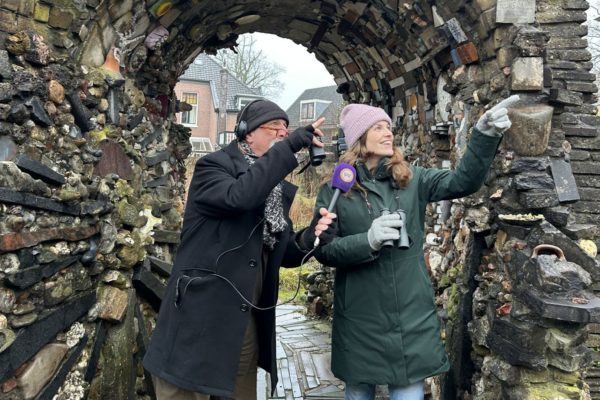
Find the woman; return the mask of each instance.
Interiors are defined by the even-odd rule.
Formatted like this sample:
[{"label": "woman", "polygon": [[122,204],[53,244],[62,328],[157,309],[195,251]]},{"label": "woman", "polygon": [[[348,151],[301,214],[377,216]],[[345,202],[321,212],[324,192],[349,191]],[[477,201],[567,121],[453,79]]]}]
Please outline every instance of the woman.
[{"label": "woman", "polygon": [[[349,150],[339,159],[356,167],[357,181],[349,193],[338,200],[336,207],[338,236],[328,244],[317,249],[316,256],[319,261],[336,269],[332,342],[332,372],[346,384],[345,399],[374,399],[375,385],[388,385],[391,399],[404,400],[423,399],[423,379],[448,371],[449,364],[440,335],[440,326],[436,312],[433,289],[424,263],[423,244],[425,211],[427,203],[457,198],[476,192],[482,185],[504,131],[510,127],[506,108],[519,97],[514,96],[485,113],[478,122],[464,156],[456,170],[439,170],[408,165],[398,147],[394,148],[390,118],[382,109],[360,104],[347,105],[342,111],[340,122]],[[318,194],[316,208],[327,207],[334,192],[329,185],[324,185]],[[410,247],[399,249],[400,228],[408,234]],[[404,221],[396,210],[403,210]],[[386,241],[394,241],[390,247]]]}]

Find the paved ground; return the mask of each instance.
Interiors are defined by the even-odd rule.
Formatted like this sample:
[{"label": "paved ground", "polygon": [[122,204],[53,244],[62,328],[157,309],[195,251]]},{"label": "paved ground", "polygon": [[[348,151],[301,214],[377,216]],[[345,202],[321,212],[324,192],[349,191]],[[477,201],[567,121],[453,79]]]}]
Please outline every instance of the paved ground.
[{"label": "paved ground", "polygon": [[330,355],[331,327],[327,322],[309,319],[304,314],[305,307],[291,305],[277,306],[277,359],[279,374],[279,380],[273,397],[270,397],[270,385],[265,372],[259,369],[258,384],[258,400],[275,399],[293,400],[298,399],[343,399],[343,383],[335,378],[330,371]]}]

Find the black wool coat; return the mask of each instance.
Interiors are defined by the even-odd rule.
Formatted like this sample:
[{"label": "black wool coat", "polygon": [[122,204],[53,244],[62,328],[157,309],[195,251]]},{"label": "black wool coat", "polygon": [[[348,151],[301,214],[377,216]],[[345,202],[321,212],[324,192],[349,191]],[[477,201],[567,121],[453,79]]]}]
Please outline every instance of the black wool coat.
[{"label": "black wool coat", "polygon": [[[204,157],[197,161],[189,191],[181,236],[181,241],[149,347],[144,359],[144,365],[152,374],[186,390],[208,394],[232,397],[244,334],[252,312],[256,318],[259,349],[258,365],[270,373],[273,388],[277,381],[275,349],[275,310],[252,311],[250,306],[224,279],[230,280],[246,299],[252,300],[262,261],[263,243],[264,203],[274,186],[285,178],[298,164],[293,152],[285,142],[277,143],[250,167],[237,146],[237,141],[227,147]],[[267,258],[261,295],[257,305],[263,307],[273,306],[278,300],[279,266],[289,267],[298,266],[306,253],[297,247],[288,214],[297,188],[288,182],[283,182],[283,205],[289,228],[277,235],[278,242]]]}]

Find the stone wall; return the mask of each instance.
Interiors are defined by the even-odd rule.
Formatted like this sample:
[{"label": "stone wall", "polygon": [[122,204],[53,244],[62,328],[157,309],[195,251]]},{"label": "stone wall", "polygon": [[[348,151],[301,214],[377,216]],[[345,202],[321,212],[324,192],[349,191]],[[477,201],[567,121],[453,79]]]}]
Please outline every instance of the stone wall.
[{"label": "stone wall", "polygon": [[[184,195],[185,160],[189,153],[189,130],[173,122],[178,103],[172,90],[178,77],[199,52],[234,46],[238,35],[255,30],[276,34],[307,46],[334,75],[345,100],[382,106],[393,116],[395,136],[412,163],[450,169],[460,158],[474,122],[491,105],[514,92],[523,99],[511,113],[515,126],[507,133],[485,186],[467,199],[433,204],[428,208],[426,259],[435,283],[453,368],[446,377],[428,382],[442,391],[444,398],[500,399],[579,398],[588,392],[581,373],[597,358],[583,343],[589,334],[591,348],[598,349],[598,320],[599,300],[592,294],[599,273],[596,246],[598,239],[598,122],[591,105],[596,93],[585,38],[585,0],[528,0],[516,3],[506,0],[324,2],[163,0],[141,1],[79,1],[3,0],[0,4],[0,288],[0,399],[59,398],[125,399],[154,397],[152,385],[140,364],[165,287],[179,238]],[[327,271],[314,275],[311,297],[328,299],[331,278]],[[587,379],[595,396],[600,396],[596,370],[590,368]]]}]

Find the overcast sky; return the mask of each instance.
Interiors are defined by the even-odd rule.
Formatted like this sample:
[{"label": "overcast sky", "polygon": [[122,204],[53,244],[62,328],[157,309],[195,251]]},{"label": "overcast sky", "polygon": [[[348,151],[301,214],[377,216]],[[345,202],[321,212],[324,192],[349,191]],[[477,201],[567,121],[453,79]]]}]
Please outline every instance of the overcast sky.
[{"label": "overcast sky", "polygon": [[278,99],[272,99],[276,102],[285,110],[301,95],[304,90],[317,87],[335,85],[333,77],[315,57],[313,54],[308,52],[305,47],[296,44],[290,40],[281,38],[274,35],[261,33],[254,33],[253,36],[257,40],[255,45],[260,48],[268,59],[284,67],[286,71],[279,79],[285,83],[285,87]]}]

